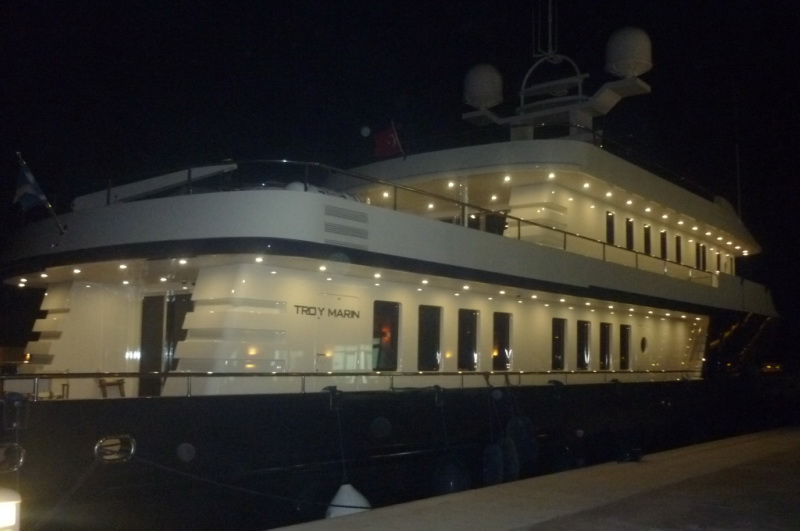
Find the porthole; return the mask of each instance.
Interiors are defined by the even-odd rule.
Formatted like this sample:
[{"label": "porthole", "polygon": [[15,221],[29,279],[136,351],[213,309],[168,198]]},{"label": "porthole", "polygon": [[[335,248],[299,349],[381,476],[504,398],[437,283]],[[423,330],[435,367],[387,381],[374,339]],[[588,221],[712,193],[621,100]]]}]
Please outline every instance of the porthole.
[{"label": "porthole", "polygon": [[7,443],[3,444],[0,444],[0,473],[15,472],[20,469],[23,464],[25,456],[25,451],[23,447],[16,443]]},{"label": "porthole", "polygon": [[101,439],[97,442],[94,448],[94,454],[97,459],[104,463],[116,463],[125,462],[131,459],[135,452],[136,445],[135,440],[131,436],[125,435],[118,435],[114,436],[108,436]]}]

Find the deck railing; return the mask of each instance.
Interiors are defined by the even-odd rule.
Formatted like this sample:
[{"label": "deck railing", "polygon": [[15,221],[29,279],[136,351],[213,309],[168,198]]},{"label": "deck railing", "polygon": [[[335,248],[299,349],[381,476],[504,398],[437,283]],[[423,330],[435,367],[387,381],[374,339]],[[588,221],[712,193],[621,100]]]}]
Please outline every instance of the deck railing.
[{"label": "deck railing", "polygon": [[[443,388],[467,388],[540,385],[572,385],[655,382],[701,379],[699,369],[682,370],[534,371],[467,371],[447,372],[425,371],[401,372],[373,371],[292,372],[107,372],[65,373],[61,372],[7,375],[0,375],[0,396],[13,392],[28,400],[120,398],[163,396],[184,396],[220,394],[268,394],[279,393],[300,394],[321,391],[334,385],[345,391],[394,391],[403,389],[439,386]],[[158,393],[139,393],[140,382],[157,382]],[[209,393],[206,383],[224,380],[230,387]],[[100,390],[103,386],[114,387],[114,391]],[[171,384],[169,393],[164,393],[168,380]],[[72,387],[79,387],[82,392],[71,392]],[[75,385],[84,381],[83,387]]]}]

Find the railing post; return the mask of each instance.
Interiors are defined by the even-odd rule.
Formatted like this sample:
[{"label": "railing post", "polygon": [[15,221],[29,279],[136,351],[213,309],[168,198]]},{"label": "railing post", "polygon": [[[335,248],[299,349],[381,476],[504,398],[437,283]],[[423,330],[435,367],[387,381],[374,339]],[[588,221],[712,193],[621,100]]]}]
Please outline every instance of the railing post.
[{"label": "railing post", "polygon": [[191,398],[192,394],[192,377],[190,376],[188,378],[187,376],[186,396]]},{"label": "railing post", "polygon": [[35,376],[33,384],[33,401],[38,401],[39,397],[39,378]]}]

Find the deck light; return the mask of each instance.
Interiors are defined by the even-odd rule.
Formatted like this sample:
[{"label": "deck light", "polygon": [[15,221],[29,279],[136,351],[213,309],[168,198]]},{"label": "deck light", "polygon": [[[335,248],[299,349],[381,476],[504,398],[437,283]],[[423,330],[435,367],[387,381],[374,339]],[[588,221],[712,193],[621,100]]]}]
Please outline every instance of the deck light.
[{"label": "deck light", "polygon": [[20,527],[20,510],[21,498],[18,492],[14,490],[6,488],[0,488],[0,529],[11,531],[19,531]]}]

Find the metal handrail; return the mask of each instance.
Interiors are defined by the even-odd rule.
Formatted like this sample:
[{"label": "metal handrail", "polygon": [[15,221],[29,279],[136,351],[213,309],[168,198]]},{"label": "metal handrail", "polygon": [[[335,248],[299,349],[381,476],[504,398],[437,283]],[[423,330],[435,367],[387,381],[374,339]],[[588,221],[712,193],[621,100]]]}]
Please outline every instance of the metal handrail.
[{"label": "metal handrail", "polygon": [[[388,378],[390,382],[389,390],[396,390],[395,379],[415,377],[439,378],[446,377],[460,377],[460,388],[465,388],[467,378],[484,381],[487,388],[492,386],[489,382],[489,377],[504,377],[507,385],[523,386],[522,376],[550,376],[554,378],[563,378],[557,382],[569,386],[569,380],[594,375],[606,375],[605,383],[615,382],[615,376],[628,375],[637,375],[636,381],[641,381],[638,377],[650,375],[679,375],[678,380],[698,379],[700,373],[700,369],[665,369],[663,370],[555,370],[533,371],[520,370],[498,371],[375,371],[286,372],[200,372],[192,371],[102,372],[47,372],[31,374],[0,375],[0,384],[10,381],[32,381],[33,387],[30,396],[33,401],[39,401],[39,390],[43,381],[54,380],[89,380],[110,378],[151,379],[181,378],[186,379],[186,391],[184,396],[192,396],[192,380],[196,378],[297,378],[301,379],[299,395],[306,393],[305,379],[316,378],[332,378],[353,377]],[[516,379],[516,383],[512,384],[511,379]],[[90,396],[81,399],[92,399]]]}]

